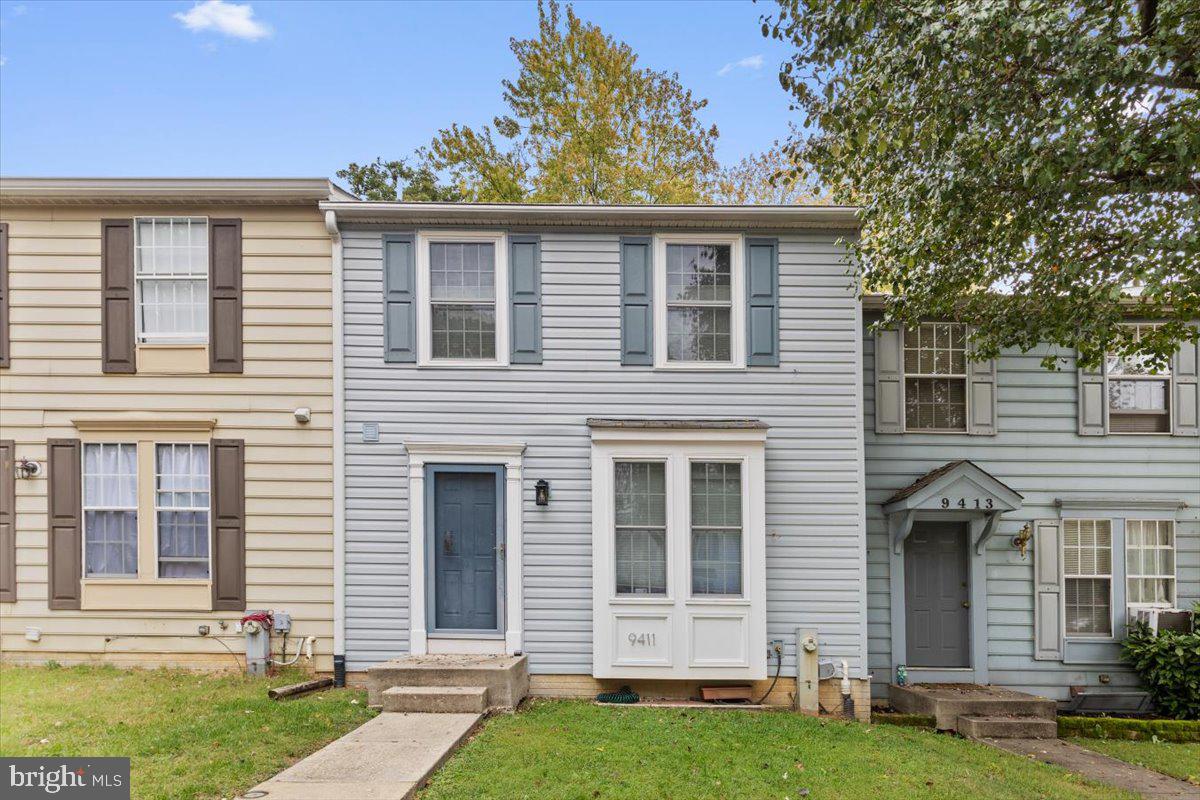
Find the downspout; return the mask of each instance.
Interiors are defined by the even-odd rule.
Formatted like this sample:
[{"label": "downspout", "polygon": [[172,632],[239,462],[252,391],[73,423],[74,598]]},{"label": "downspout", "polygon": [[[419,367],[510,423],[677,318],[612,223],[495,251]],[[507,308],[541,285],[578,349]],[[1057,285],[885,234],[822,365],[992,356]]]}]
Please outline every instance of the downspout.
[{"label": "downspout", "polygon": [[326,210],[325,224],[332,241],[333,363],[333,518],[333,596],[334,686],[345,686],[346,676],[345,643],[345,452],[344,361],[343,329],[344,307],[343,246],[335,210]]}]

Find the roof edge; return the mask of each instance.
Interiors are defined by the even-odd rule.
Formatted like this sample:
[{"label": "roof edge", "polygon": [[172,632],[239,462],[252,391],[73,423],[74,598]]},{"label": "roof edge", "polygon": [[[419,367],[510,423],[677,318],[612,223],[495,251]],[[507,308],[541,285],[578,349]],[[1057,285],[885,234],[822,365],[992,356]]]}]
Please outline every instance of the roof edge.
[{"label": "roof edge", "polygon": [[171,203],[220,202],[306,204],[332,199],[342,201],[354,197],[325,178],[232,178],[128,177],[108,178],[86,177],[0,177],[0,201],[9,204],[44,204],[63,205],[113,203]]}]

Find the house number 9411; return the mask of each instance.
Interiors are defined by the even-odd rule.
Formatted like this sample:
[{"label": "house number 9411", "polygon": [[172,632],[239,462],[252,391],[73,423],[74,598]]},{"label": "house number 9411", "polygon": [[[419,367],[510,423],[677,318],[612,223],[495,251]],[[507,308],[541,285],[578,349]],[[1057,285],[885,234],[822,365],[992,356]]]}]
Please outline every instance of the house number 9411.
[{"label": "house number 9411", "polygon": [[956,500],[948,497],[942,497],[940,500],[940,506],[944,509],[956,508],[965,509],[980,509],[989,510],[993,509],[994,503],[993,498],[984,498],[986,499],[975,498],[969,499],[961,497]]},{"label": "house number 9411", "polygon": [[655,646],[655,634],[651,633],[628,633],[628,639],[631,646]]}]

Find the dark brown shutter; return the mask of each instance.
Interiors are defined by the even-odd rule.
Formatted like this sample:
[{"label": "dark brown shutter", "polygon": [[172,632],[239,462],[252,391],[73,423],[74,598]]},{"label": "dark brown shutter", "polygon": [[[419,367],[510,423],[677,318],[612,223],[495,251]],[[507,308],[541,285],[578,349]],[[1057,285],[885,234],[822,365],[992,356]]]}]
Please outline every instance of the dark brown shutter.
[{"label": "dark brown shutter", "polygon": [[102,316],[102,370],[106,373],[136,373],[135,326],[133,219],[106,219],[101,221]]},{"label": "dark brown shutter", "polygon": [[214,439],[211,443],[213,530],[212,577],[212,610],[244,610],[246,605],[245,590],[245,497],[244,444],[242,440]]},{"label": "dark brown shutter", "polygon": [[210,372],[241,373],[243,369],[242,295],[242,223],[240,219],[211,219],[209,224],[209,338]]},{"label": "dark brown shutter", "polygon": [[11,440],[1,440],[0,445],[0,602],[16,602],[16,562],[15,443]]},{"label": "dark brown shutter", "polygon": [[79,439],[50,439],[48,443],[49,458],[48,499],[48,557],[49,561],[48,592],[49,608],[53,610],[79,609],[81,597],[81,571],[82,548],[81,447]]},{"label": "dark brown shutter", "polygon": [[7,223],[0,223],[0,368],[10,367],[10,329],[9,292],[9,231]]}]

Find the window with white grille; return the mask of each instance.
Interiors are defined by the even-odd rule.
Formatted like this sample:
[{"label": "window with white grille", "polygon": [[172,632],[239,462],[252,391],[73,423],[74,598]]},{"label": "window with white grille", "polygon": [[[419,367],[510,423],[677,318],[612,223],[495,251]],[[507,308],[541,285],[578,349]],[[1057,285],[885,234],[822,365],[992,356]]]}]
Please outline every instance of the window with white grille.
[{"label": "window with white grille", "polygon": [[1131,520],[1126,520],[1126,558],[1127,604],[1131,607],[1173,607],[1175,600],[1175,523],[1171,520]]},{"label": "window with white grille", "polygon": [[742,595],[742,463],[693,461],[690,473],[692,593],[696,595]]},{"label": "window with white grille", "polygon": [[137,445],[133,443],[87,443],[83,449],[83,481],[84,575],[88,577],[135,577],[138,572],[138,540]]},{"label": "window with white grille", "polygon": [[139,342],[154,343],[202,343],[208,340],[208,225],[206,218],[186,217],[137,218],[135,226],[135,275],[137,306],[137,334]]},{"label": "window with white grille", "polygon": [[1071,519],[1063,522],[1063,560],[1065,627],[1067,635],[1088,636],[1112,636],[1112,533],[1110,520],[1089,520]]},{"label": "window with white grille", "polygon": [[[1169,367],[1156,370],[1152,369],[1147,358],[1139,354],[1126,356],[1109,355],[1106,359],[1106,366],[1109,420],[1109,431],[1116,433],[1165,433],[1171,430],[1170,412],[1171,374]],[[1135,339],[1140,340],[1143,333],[1158,326],[1150,323],[1129,324],[1133,330]]]},{"label": "window with white grille", "polygon": [[967,428],[967,334],[965,324],[928,321],[904,332],[905,409],[905,430],[910,431],[943,432],[965,432]]},{"label": "window with white grille", "polygon": [[209,445],[197,444],[157,444],[156,449],[156,486],[155,505],[158,539],[158,575],[163,578],[188,578],[205,579],[209,577],[210,505]]},{"label": "window with white grille", "polygon": [[666,260],[667,361],[672,362],[732,362],[732,323],[733,315],[732,246],[725,244],[681,244],[666,244]]},{"label": "window with white grille", "polygon": [[666,494],[665,463],[618,461],[615,465],[615,590],[618,595],[665,595],[667,587],[666,572]]}]

